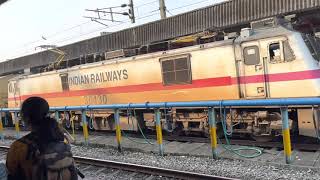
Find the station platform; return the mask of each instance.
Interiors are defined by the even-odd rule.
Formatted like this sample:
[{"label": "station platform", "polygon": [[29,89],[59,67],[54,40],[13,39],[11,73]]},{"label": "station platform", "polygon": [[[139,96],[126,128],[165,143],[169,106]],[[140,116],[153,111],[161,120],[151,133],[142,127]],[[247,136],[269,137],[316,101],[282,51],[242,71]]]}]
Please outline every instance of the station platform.
[{"label": "station platform", "polygon": [[[218,148],[217,152],[219,158],[234,159],[240,160],[253,161],[266,164],[274,165],[287,166],[291,166],[308,169],[313,168],[320,169],[320,151],[299,151],[293,149],[292,154],[293,162],[289,165],[286,164],[283,150],[278,150],[278,148],[264,149],[260,148],[264,151],[260,156],[253,158],[247,158],[241,157],[236,154],[225,148],[226,145],[218,144]],[[207,157],[212,157],[211,147],[210,143],[181,142],[175,141],[171,141],[163,140],[164,150],[165,155],[186,156]],[[132,137],[122,136],[121,145],[123,151],[132,151],[150,153],[154,153],[155,155],[159,153],[159,148],[155,139],[148,139],[149,144],[142,138],[138,138]],[[97,147],[112,148],[116,148],[118,147],[115,135],[108,133],[100,135],[90,135],[89,137],[88,146]],[[7,128],[4,132],[4,139],[13,140],[17,138],[16,131]],[[75,134],[75,140],[74,145],[85,145],[85,141],[82,134]],[[251,150],[241,151],[241,154],[248,155],[255,153],[255,151]],[[232,149],[244,147],[244,146],[233,145],[229,145],[227,149]],[[21,137],[30,132],[27,131],[21,131],[19,136]]]}]

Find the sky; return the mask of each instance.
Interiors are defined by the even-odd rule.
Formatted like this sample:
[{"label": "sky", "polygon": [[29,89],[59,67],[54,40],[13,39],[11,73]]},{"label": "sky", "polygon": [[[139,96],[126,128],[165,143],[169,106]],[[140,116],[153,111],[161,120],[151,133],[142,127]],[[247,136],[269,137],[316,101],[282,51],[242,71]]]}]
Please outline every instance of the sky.
[{"label": "sky", "polygon": [[[84,16],[98,17],[95,13],[84,10],[91,9],[114,7],[124,4],[128,4],[130,0],[11,0],[0,6],[0,61],[3,61],[26,55],[35,53],[43,50],[37,46],[44,45],[51,45],[60,46],[86,39],[99,36],[101,32],[112,32],[117,31],[160,19],[159,4],[158,0],[133,0],[135,9],[136,23],[132,24],[127,16],[119,15],[114,15],[114,19],[121,22],[100,21],[108,26],[106,26],[92,21]],[[225,0],[165,0],[166,6],[168,10],[167,17],[171,16],[224,1]],[[128,10],[128,8],[114,8],[113,12],[123,12]],[[104,18],[110,19],[110,15],[107,14]]]}]

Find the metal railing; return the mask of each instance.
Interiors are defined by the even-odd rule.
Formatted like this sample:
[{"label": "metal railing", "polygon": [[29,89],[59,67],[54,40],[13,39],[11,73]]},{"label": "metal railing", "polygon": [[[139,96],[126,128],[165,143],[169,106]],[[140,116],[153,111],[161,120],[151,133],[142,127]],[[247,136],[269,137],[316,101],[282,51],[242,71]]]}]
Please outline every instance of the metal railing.
[{"label": "metal railing", "polygon": [[[216,122],[217,122],[214,108],[239,107],[255,107],[260,106],[267,107],[271,106],[280,108],[282,119],[282,129],[284,152],[286,160],[288,164],[292,161],[292,156],[290,134],[288,115],[288,107],[297,106],[309,106],[320,105],[320,98],[286,98],[282,99],[264,99],[242,100],[232,100],[210,101],[181,102],[168,102],[152,103],[148,102],[144,103],[112,104],[108,105],[96,105],[74,106],[51,107],[50,110],[55,112],[57,120],[58,119],[60,111],[73,111],[77,110],[82,112],[82,126],[85,142],[88,143],[88,124],[86,116],[86,112],[89,110],[102,110],[106,109],[114,111],[114,116],[116,127],[116,138],[118,146],[118,150],[121,151],[121,131],[119,110],[136,109],[154,109],[155,112],[157,140],[160,155],[164,155],[164,149],[162,141],[161,113],[160,109],[184,107],[188,108],[192,107],[197,108],[208,108],[208,115],[212,153],[213,158],[217,158],[217,143]],[[17,119],[18,108],[1,108],[0,112],[13,112],[15,120]],[[15,121],[15,127],[17,134],[19,131],[19,122]],[[3,134],[3,128],[2,121],[0,118],[0,133]]]}]

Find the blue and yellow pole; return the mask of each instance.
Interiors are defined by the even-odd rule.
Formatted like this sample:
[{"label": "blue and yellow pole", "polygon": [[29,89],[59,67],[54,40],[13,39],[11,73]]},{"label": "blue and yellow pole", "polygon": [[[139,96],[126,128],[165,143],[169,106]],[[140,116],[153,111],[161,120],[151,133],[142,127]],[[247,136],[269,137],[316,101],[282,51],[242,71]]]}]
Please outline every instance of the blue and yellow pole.
[{"label": "blue and yellow pole", "polygon": [[82,110],[82,119],[81,117],[82,121],[82,126],[84,138],[85,144],[88,145],[88,135],[89,137],[88,130],[88,124],[87,126],[88,122],[87,124],[86,111],[84,110]]},{"label": "blue and yellow pole", "polygon": [[121,142],[121,132],[120,121],[119,110],[117,109],[115,109],[114,115],[116,126],[116,138],[118,146],[118,151],[122,152],[120,151],[122,151]]},{"label": "blue and yellow pole", "polygon": [[213,108],[209,108],[208,111],[209,124],[210,130],[209,129],[210,133],[211,145],[212,151],[212,155],[214,159],[217,159],[217,141],[216,124],[216,114],[214,109]]},{"label": "blue and yellow pole", "polygon": [[162,139],[163,139],[162,136],[161,120],[161,114],[160,109],[156,109],[155,111],[156,123],[156,128],[157,138],[157,142],[159,146],[159,152],[162,157],[164,155],[164,151]]},{"label": "blue and yellow pole", "polygon": [[3,129],[2,116],[2,111],[0,111],[0,137],[3,141],[4,139]]},{"label": "blue and yellow pole", "polygon": [[4,122],[5,126],[8,126],[8,120],[7,113],[9,112],[5,112],[4,117],[5,119],[4,120],[5,124]]},{"label": "blue and yellow pole", "polygon": [[16,137],[17,139],[20,138],[20,133],[19,120],[17,114],[17,112],[14,112],[14,119],[15,125]]},{"label": "blue and yellow pole", "polygon": [[286,163],[289,164],[291,163],[292,159],[291,154],[292,156],[291,147],[290,132],[288,116],[288,108],[286,107],[281,107],[282,123],[283,140],[284,148],[284,152],[286,160]]}]

